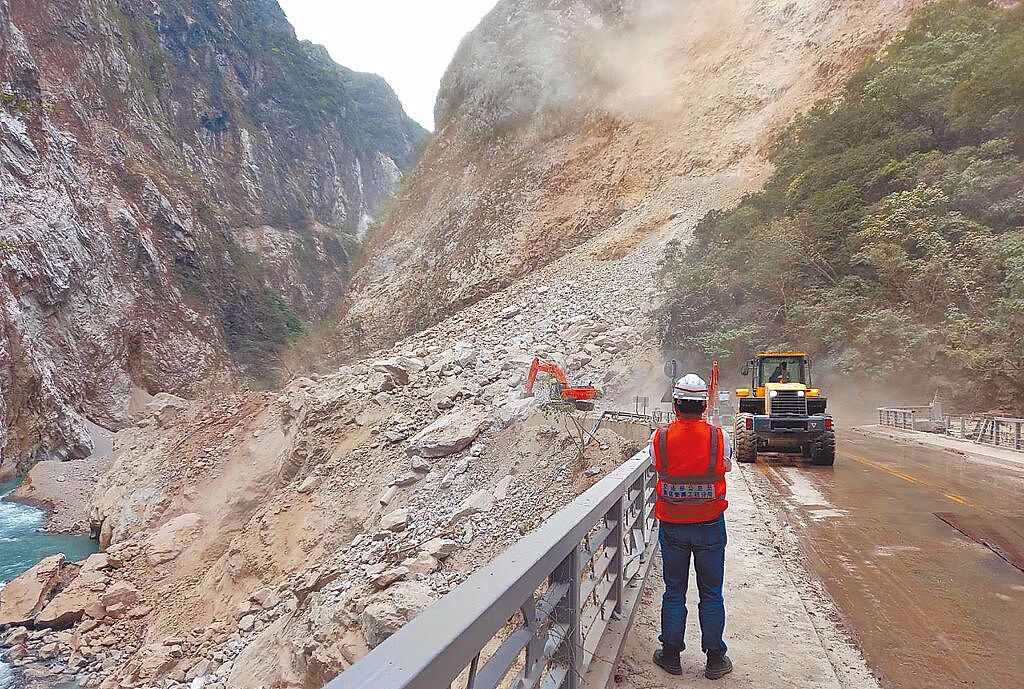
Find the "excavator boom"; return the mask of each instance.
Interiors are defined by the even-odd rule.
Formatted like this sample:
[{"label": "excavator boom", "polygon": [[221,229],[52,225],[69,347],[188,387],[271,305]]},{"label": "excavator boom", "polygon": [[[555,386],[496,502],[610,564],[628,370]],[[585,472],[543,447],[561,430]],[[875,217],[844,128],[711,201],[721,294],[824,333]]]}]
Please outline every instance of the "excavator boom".
[{"label": "excavator boom", "polygon": [[558,366],[552,363],[540,361],[539,357],[535,357],[531,365],[524,393],[528,397],[533,395],[537,376],[540,373],[545,373],[554,377],[560,386],[560,393],[564,401],[571,402],[578,408],[585,410],[594,409],[592,401],[598,397],[598,391],[593,385],[581,386],[571,386],[563,370]]}]

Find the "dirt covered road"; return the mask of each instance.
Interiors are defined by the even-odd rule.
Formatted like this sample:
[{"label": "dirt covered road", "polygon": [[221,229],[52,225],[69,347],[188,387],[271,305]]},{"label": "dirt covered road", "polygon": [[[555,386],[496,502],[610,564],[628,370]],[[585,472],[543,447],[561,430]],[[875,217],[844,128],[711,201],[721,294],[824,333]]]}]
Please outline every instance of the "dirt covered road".
[{"label": "dirt covered road", "polygon": [[793,527],[810,572],[822,581],[883,686],[904,689],[991,688],[1024,687],[1024,573],[1009,561],[1020,548],[1024,522],[1024,465],[981,454],[955,452],[851,431],[841,438],[836,465],[830,469],[796,466],[777,459],[761,460],[748,475],[755,490],[768,498]]},{"label": "dirt covered road", "polygon": [[[762,456],[756,465],[743,465],[730,477],[729,544],[726,579],[727,634],[736,672],[721,684],[704,680],[696,619],[696,588],[692,576],[688,604],[692,612],[683,661],[686,686],[775,687],[877,687],[899,689],[1024,688],[1024,571],[1018,570],[1024,527],[1024,457],[1017,462],[979,448],[973,453],[916,444],[864,432],[842,434],[836,464],[832,468],[804,466],[779,456]],[[620,670],[620,685],[634,689],[676,686],[679,682],[650,665],[650,654],[657,645],[661,587],[660,562],[651,576]]]}]

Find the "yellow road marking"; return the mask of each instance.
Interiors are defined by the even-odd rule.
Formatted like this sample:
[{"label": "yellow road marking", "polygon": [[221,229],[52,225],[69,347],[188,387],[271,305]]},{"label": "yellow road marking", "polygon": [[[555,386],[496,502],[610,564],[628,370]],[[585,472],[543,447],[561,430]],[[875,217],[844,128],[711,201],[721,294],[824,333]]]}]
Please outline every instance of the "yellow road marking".
[{"label": "yellow road marking", "polygon": [[954,503],[971,507],[987,512],[991,512],[984,508],[974,504],[962,496],[945,492],[940,486],[876,462],[844,451],[842,454],[859,463],[885,472],[895,476],[909,483],[932,489]]}]

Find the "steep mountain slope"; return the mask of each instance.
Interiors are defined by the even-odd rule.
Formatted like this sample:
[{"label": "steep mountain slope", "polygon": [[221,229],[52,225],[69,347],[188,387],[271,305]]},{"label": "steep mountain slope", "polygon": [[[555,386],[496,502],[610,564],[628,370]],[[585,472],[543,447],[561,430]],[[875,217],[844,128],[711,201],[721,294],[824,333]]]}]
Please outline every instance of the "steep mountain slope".
[{"label": "steep mountain slope", "polygon": [[239,364],[258,374],[304,322],[327,316],[343,289],[356,243],[414,155],[426,132],[406,117],[390,88],[379,77],[351,72],[333,63],[322,48],[298,41],[275,0],[52,0],[0,0],[0,388],[0,475],[39,456],[87,453],[81,417],[123,422],[131,391],[189,390]]},{"label": "steep mountain slope", "polygon": [[916,2],[808,1],[783,3],[566,0],[554,3],[537,0],[505,0],[464,41],[443,82],[437,106],[438,129],[415,172],[372,241],[367,262],[354,277],[342,331],[351,340],[380,343],[432,323],[455,308],[469,304],[602,233],[607,238],[597,255],[610,259],[625,254],[653,232],[678,234],[686,229],[676,216],[696,184],[729,178],[745,185],[764,174],[763,150],[772,133],[821,92],[838,88],[849,67],[863,62]]},{"label": "steep mountain slope", "polygon": [[[181,686],[196,676],[231,687],[318,686],[458,581],[479,562],[540,521],[537,505],[554,510],[617,461],[630,446],[606,435],[582,462],[558,419],[533,414],[520,389],[534,353],[563,362],[573,380],[596,382],[606,393],[600,404],[621,409],[636,392],[656,396],[662,383],[654,321],[655,274],[669,239],[685,239],[708,210],[733,205],[768,175],[762,147],[776,128],[838,86],[887,40],[919,2],[806,0],[781,7],[751,0],[684,3],[655,23],[644,10],[669,10],[664,4],[612,4],[521,0],[503,3],[465,43],[441,97],[442,127],[374,243],[375,253],[362,269],[348,324],[381,341],[412,331],[393,346],[317,378],[296,378],[278,395],[249,393],[202,406],[162,398],[118,438],[113,469],[94,500],[94,523],[113,558],[99,589],[134,592],[129,610],[110,596],[115,615],[77,602],[82,619],[67,642],[59,633],[46,633],[37,643],[54,643],[62,663],[71,660],[87,686]],[[599,99],[587,96],[596,78],[578,70],[569,53],[533,51],[536,37],[571,46],[593,27],[620,69],[601,72]],[[498,63],[485,47],[502,48],[522,70]],[[538,94],[560,98],[558,109],[537,104]]]}]

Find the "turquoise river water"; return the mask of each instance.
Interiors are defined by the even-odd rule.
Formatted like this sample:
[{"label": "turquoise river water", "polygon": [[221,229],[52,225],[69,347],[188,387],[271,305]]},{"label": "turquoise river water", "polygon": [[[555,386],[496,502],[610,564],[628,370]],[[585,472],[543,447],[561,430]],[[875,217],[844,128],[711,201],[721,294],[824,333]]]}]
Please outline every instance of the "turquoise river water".
[{"label": "turquoise river water", "polygon": [[[99,550],[97,542],[85,536],[76,536],[49,534],[42,530],[46,520],[45,512],[37,508],[7,501],[7,497],[17,485],[17,481],[0,483],[0,587],[34,565],[40,560],[50,555],[62,552],[70,561],[78,561]],[[15,684],[12,669],[0,660],[0,689],[9,689]]]}]

